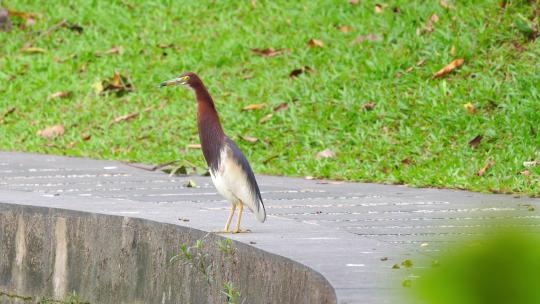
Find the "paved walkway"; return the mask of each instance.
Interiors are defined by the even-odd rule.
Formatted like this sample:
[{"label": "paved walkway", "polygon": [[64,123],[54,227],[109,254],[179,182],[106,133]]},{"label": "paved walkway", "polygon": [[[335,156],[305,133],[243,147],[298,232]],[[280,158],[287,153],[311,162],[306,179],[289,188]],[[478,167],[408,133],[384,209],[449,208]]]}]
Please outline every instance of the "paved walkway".
[{"label": "paved walkway", "polygon": [[[302,263],[321,273],[335,288],[339,303],[396,303],[393,298],[402,289],[401,282],[410,272],[403,269],[392,269],[392,265],[411,258],[417,266],[428,260],[445,245],[455,240],[478,232],[478,228],[489,224],[492,219],[509,217],[534,220],[526,225],[540,226],[538,211],[530,211],[531,204],[540,210],[540,200],[502,195],[487,195],[462,191],[427,189],[414,189],[401,186],[323,181],[267,176],[257,176],[268,215],[267,222],[260,225],[250,213],[244,217],[243,226],[254,231],[247,234],[229,235],[234,239]],[[149,219],[210,231],[222,228],[230,206],[216,192],[208,177],[194,176],[171,177],[164,173],[141,170],[118,162],[81,159],[47,155],[0,152],[0,202],[52,207]],[[198,186],[193,188],[184,186],[188,180],[194,180]]]}]

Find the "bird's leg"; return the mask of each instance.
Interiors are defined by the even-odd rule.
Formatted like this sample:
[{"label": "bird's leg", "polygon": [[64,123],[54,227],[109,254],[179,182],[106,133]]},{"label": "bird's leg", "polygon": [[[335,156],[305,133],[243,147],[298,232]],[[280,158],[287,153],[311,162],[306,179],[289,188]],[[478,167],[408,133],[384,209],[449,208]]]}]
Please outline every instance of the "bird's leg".
[{"label": "bird's leg", "polygon": [[226,233],[230,232],[229,231],[229,228],[234,214],[236,209],[236,205],[234,204],[232,204],[230,213],[229,214],[228,218],[223,231],[221,232]]},{"label": "bird's leg", "polygon": [[241,230],[240,227],[241,219],[243,211],[243,203],[240,203],[239,206],[239,213],[238,215],[236,229],[232,232],[235,233],[250,232],[250,230]]}]

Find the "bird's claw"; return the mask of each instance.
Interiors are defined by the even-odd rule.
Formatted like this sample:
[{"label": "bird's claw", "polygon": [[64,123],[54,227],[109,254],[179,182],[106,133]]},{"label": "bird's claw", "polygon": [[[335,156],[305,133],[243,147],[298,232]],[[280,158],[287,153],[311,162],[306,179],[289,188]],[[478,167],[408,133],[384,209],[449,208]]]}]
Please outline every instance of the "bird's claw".
[{"label": "bird's claw", "polygon": [[232,231],[233,234],[242,233],[248,233],[252,231],[248,229],[246,229],[244,230],[240,229],[236,229]]}]

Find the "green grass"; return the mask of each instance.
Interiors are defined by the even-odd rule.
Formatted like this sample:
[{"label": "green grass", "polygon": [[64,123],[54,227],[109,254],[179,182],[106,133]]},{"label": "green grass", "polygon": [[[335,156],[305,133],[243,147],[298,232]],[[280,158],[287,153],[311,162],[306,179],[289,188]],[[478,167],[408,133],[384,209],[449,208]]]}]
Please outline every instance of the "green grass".
[{"label": "green grass", "polygon": [[[346,1],[258,1],[255,8],[247,1],[76,1],[53,1],[44,5],[33,0],[4,1],[11,10],[39,13],[42,17],[31,27],[0,34],[0,114],[15,106],[15,112],[3,118],[1,124],[0,149],[157,163],[180,159],[204,167],[201,151],[187,148],[188,143],[198,143],[194,99],[190,91],[178,88],[157,89],[157,84],[187,70],[195,71],[203,78],[216,102],[227,134],[239,143],[257,173],[393,183],[421,186],[460,188],[482,191],[540,194],[540,167],[529,169],[530,175],[522,175],[524,161],[540,159],[540,49],[538,39],[528,39],[518,25],[525,20],[538,29],[540,6],[537,1],[509,0],[504,8],[496,1],[446,1],[453,6],[448,10],[435,1],[384,1],[381,14],[374,11],[375,1],[361,1],[355,6]],[[95,83],[111,77],[115,69],[129,75],[136,90],[122,97],[97,95],[92,87]],[[65,135],[52,141],[36,136],[37,130],[60,123],[66,127]],[[82,35],[64,28],[43,37],[39,34],[63,19],[85,27]],[[465,58],[463,66],[442,79],[433,79],[432,74],[456,58]],[[290,54],[269,58],[253,55],[250,48],[290,48]],[[115,117],[142,110],[150,106],[157,107],[129,121],[108,126]],[[440,17],[431,33],[417,34],[433,13]],[[303,66],[314,68],[315,73],[291,79],[288,73]],[[288,103],[288,108],[278,112],[266,123],[258,122],[282,102]],[[383,39],[352,44],[357,35],[379,34]],[[24,53],[19,50],[28,42],[48,52],[37,54]],[[49,94],[68,90],[74,94],[68,99],[48,99]],[[243,112],[240,108],[253,103],[268,103],[265,109]],[[317,160],[316,153],[325,149],[333,150],[337,157]],[[100,56],[94,54],[122,45],[124,53]],[[323,40],[325,48],[308,48],[307,41],[312,38]],[[475,174],[490,158],[495,163],[482,177]],[[467,143],[478,134],[484,138],[475,150]],[[471,102],[478,111],[470,115],[462,106]],[[242,141],[240,135],[260,138],[255,144]],[[335,28],[341,25],[352,26],[352,31],[346,34]],[[376,102],[372,111],[361,109],[366,102]],[[405,71],[421,59],[427,61],[410,72]],[[174,44],[176,48],[161,49],[159,44]],[[91,134],[91,140],[82,141],[81,133]]]}]

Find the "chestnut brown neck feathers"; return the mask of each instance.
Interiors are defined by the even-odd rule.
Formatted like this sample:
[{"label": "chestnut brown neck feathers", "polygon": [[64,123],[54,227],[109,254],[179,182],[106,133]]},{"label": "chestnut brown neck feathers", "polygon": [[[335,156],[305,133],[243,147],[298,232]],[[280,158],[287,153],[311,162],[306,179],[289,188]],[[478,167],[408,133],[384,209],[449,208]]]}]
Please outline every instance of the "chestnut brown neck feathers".
[{"label": "chestnut brown neck feathers", "polygon": [[197,109],[198,131],[203,152],[206,161],[209,167],[212,171],[216,171],[219,166],[220,156],[222,148],[225,142],[225,137],[213,100],[203,83],[199,80],[198,82],[190,85],[195,92],[197,103]]}]

